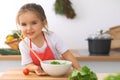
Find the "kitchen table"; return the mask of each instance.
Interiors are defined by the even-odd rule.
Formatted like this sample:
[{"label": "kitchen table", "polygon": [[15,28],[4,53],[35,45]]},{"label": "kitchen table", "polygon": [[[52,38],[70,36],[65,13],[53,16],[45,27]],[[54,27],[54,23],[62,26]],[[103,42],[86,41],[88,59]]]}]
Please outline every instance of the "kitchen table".
[{"label": "kitchen table", "polygon": [[[34,73],[30,72],[29,75],[24,75],[22,72],[23,69],[21,68],[22,69],[18,68],[11,68],[9,69],[5,72],[4,72],[0,78],[0,80],[69,80],[69,76],[68,78],[69,74],[67,74],[63,76],[59,77],[45,76],[39,76]],[[97,73],[98,80],[103,80],[104,77],[110,74],[111,73]]]}]

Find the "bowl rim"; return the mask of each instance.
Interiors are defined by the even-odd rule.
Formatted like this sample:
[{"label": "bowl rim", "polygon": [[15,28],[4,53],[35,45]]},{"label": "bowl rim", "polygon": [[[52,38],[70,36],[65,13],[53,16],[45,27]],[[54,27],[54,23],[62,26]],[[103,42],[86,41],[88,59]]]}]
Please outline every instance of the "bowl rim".
[{"label": "bowl rim", "polygon": [[[61,63],[64,62],[62,63],[66,62],[68,63],[64,64],[64,65],[72,65],[72,62],[67,60],[43,60],[45,61],[41,61],[40,63],[47,64],[49,63],[45,63],[46,61],[49,62],[53,61],[57,61]],[[63,64],[51,64],[54,65],[63,65]]]}]

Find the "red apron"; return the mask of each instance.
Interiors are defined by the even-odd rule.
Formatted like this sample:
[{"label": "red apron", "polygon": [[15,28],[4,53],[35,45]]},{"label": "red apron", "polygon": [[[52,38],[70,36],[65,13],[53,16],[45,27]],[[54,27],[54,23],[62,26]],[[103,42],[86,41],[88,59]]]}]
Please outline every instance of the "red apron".
[{"label": "red apron", "polygon": [[[34,51],[42,61],[45,60],[55,60],[55,59],[54,55],[49,46],[44,36],[44,40],[46,41],[47,46],[44,52],[43,53],[35,51],[34,49]],[[39,66],[40,66],[40,62],[39,61],[34,55],[30,49],[30,55],[33,61],[33,63]],[[32,48],[31,39],[30,41],[30,48]]]}]

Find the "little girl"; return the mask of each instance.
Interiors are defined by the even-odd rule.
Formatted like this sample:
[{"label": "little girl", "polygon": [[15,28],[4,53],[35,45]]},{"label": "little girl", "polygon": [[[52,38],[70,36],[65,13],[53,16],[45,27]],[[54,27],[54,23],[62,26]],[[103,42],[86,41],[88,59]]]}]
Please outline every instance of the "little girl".
[{"label": "little girl", "polygon": [[[24,41],[28,43],[26,44],[29,44],[30,48],[32,48],[37,55],[38,55],[41,60],[50,60],[61,59],[61,57],[66,60],[68,60],[72,62],[73,63],[73,67],[79,70],[80,69],[80,65],[78,63],[76,59],[71,53],[69,49],[55,33],[48,30],[47,27],[47,19],[44,11],[41,5],[33,3],[28,3],[21,7],[17,14],[16,21],[17,25],[19,26],[22,33],[22,35],[24,35],[25,36]],[[40,62],[39,61],[34,55],[30,49],[26,45],[22,40],[19,44],[19,49],[21,53],[21,61],[22,65],[25,65],[29,70],[34,72],[38,75],[46,75],[48,74],[44,72],[40,66]]]}]

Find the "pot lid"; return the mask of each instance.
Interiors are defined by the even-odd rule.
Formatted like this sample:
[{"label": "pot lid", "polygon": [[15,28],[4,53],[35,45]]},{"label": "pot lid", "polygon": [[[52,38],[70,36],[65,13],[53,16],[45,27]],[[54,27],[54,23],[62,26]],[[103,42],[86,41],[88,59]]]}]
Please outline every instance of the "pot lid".
[{"label": "pot lid", "polygon": [[97,34],[93,34],[88,37],[88,39],[112,39],[110,34],[104,33],[103,34],[103,30],[100,30]]}]

